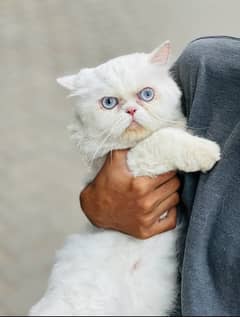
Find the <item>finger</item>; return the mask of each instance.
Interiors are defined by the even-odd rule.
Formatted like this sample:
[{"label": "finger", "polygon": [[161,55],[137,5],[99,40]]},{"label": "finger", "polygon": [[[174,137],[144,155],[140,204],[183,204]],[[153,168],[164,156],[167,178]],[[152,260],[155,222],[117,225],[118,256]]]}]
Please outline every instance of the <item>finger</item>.
[{"label": "finger", "polygon": [[168,172],[170,173],[163,174],[159,176],[154,177],[154,178],[146,176],[136,177],[134,181],[134,182],[136,186],[138,185],[145,188],[145,193],[147,193],[151,192],[166,182],[167,182],[171,179],[176,175],[176,172]]},{"label": "finger", "polygon": [[[172,172],[165,173],[161,175],[154,177],[143,176],[135,178],[135,183],[141,183],[141,188],[144,185],[146,193],[147,192],[152,191],[152,190],[157,188],[163,184],[168,181],[176,175],[176,171],[170,171]],[[127,166],[127,163],[126,156],[128,152],[128,149],[124,150],[115,150],[108,154],[107,163],[107,164],[111,164],[111,167],[114,168],[118,169],[122,169],[122,173],[132,177],[132,175]]]},{"label": "finger", "polygon": [[151,225],[152,225],[159,220],[162,215],[175,207],[179,204],[180,200],[179,194],[176,192],[171,195],[165,200],[158,205],[150,214],[149,212],[149,221]]},{"label": "finger", "polygon": [[111,163],[115,165],[120,165],[118,164],[126,166],[126,156],[128,152],[128,150],[114,150],[109,153],[107,158]]},{"label": "finger", "polygon": [[148,204],[153,206],[152,210],[157,206],[164,201],[174,193],[176,193],[180,187],[180,180],[177,178],[179,177],[174,177],[172,178],[149,194],[147,198],[149,202],[150,203]]},{"label": "finger", "polygon": [[157,188],[167,182],[171,179],[176,176],[176,171],[170,171],[170,172],[162,174],[158,176],[151,178],[150,177],[150,181],[154,189]]},{"label": "finger", "polygon": [[152,226],[149,230],[150,230],[149,234],[152,236],[168,231],[173,229],[176,227],[177,217],[177,211],[176,207],[172,207],[174,208],[170,209],[165,219],[158,219]]},{"label": "finger", "polygon": [[[125,160],[126,158],[126,154],[128,153],[128,149],[124,149],[126,150],[113,150],[112,153],[112,158],[118,160],[122,160],[120,159]],[[111,153],[107,154],[110,156]]]},{"label": "finger", "polygon": [[128,152],[128,150],[114,150],[109,153],[107,157],[106,163],[111,169],[120,170],[121,170],[123,174],[127,174],[127,176],[133,177],[129,170],[127,166],[126,160],[126,156]]}]

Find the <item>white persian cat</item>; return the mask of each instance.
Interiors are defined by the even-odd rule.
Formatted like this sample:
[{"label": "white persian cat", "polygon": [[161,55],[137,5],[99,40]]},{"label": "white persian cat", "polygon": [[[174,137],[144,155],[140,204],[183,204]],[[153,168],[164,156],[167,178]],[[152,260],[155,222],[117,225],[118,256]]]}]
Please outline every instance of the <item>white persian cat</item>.
[{"label": "white persian cat", "polygon": [[[82,188],[94,178],[104,162],[107,153],[114,149],[129,149],[127,161],[130,171],[136,176],[152,176],[173,170],[179,170],[187,172],[201,171],[205,172],[211,169],[220,158],[220,147],[211,141],[191,135],[186,129],[186,121],[182,113],[180,101],[181,92],[169,73],[169,64],[170,42],[165,42],[150,54],[140,53],[115,58],[95,68],[87,68],[72,76],[68,76],[58,79],[59,84],[70,90],[72,95],[77,97],[76,109],[76,121],[73,134],[80,148],[84,162],[88,166]],[[176,242],[178,235],[178,229],[164,233],[147,240],[139,240],[118,232],[96,229],[88,222],[80,234],[70,237],[63,249],[59,253],[49,283],[47,292],[38,304],[33,307],[30,314],[35,316],[46,315],[122,316],[165,315],[173,308],[176,299],[177,289],[176,279],[177,275]]]}]

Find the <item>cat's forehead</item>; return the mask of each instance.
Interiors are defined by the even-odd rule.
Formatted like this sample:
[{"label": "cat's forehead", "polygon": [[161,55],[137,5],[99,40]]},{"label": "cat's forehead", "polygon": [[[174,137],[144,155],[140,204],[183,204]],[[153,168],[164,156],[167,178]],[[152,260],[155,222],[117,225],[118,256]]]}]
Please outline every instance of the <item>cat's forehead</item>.
[{"label": "cat's forehead", "polygon": [[149,60],[149,55],[144,53],[137,53],[118,57],[111,60],[94,68],[81,70],[78,80],[79,90],[84,91],[91,97],[101,97],[101,95],[113,95],[127,97],[147,86],[156,85],[161,78],[166,72],[162,73],[159,65],[151,64]]},{"label": "cat's forehead", "polygon": [[147,79],[148,76],[152,69],[152,68],[148,60],[148,55],[143,53],[136,53],[138,54],[125,55],[111,60],[99,66],[94,70],[96,77],[106,89],[126,92],[138,89]]},{"label": "cat's forehead", "polygon": [[148,60],[148,54],[142,53],[134,53],[136,54],[132,54],[121,56],[111,59],[108,61],[96,67],[96,70],[102,71],[107,69],[118,70],[125,70],[130,68],[131,69],[135,69],[136,66],[140,64],[146,64]]}]

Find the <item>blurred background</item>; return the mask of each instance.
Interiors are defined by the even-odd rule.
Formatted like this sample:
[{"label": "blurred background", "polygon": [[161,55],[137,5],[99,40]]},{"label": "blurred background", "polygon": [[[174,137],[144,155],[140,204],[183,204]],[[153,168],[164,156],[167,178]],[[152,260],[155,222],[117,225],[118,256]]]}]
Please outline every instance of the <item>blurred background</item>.
[{"label": "blurred background", "polygon": [[221,1],[217,0],[68,0],[0,0],[0,180],[0,315],[26,315],[30,306],[38,300],[46,287],[47,279],[54,260],[55,251],[60,247],[68,234],[77,232],[80,226],[81,218],[78,199],[81,170],[79,163],[79,155],[70,141],[66,127],[71,119],[71,102],[65,98],[66,94],[55,82],[56,77],[78,71],[81,67],[94,66],[112,57],[136,51],[150,51],[166,39],[171,39],[176,57],[191,39],[208,35],[221,35],[240,36],[239,16],[240,8],[240,1],[236,0]]}]

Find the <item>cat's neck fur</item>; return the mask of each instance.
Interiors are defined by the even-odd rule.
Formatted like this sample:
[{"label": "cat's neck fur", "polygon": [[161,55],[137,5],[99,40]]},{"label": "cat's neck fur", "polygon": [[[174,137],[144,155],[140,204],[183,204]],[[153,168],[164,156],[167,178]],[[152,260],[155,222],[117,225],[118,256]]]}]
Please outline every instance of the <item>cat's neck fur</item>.
[{"label": "cat's neck fur", "polygon": [[[74,124],[70,126],[70,130],[72,134],[72,138],[75,142],[80,150],[82,155],[82,158],[88,162],[93,162],[98,159],[104,157],[108,153],[113,150],[129,149],[135,146],[141,141],[156,131],[151,131],[142,138],[138,139],[121,138],[106,140],[105,141],[106,135],[100,136],[97,134],[93,134],[92,131],[88,130],[84,127],[76,120]],[[161,129],[169,127],[173,127],[184,130],[186,129],[186,119],[183,115],[182,117],[178,119],[175,123],[170,124],[166,124],[161,127]]]}]

